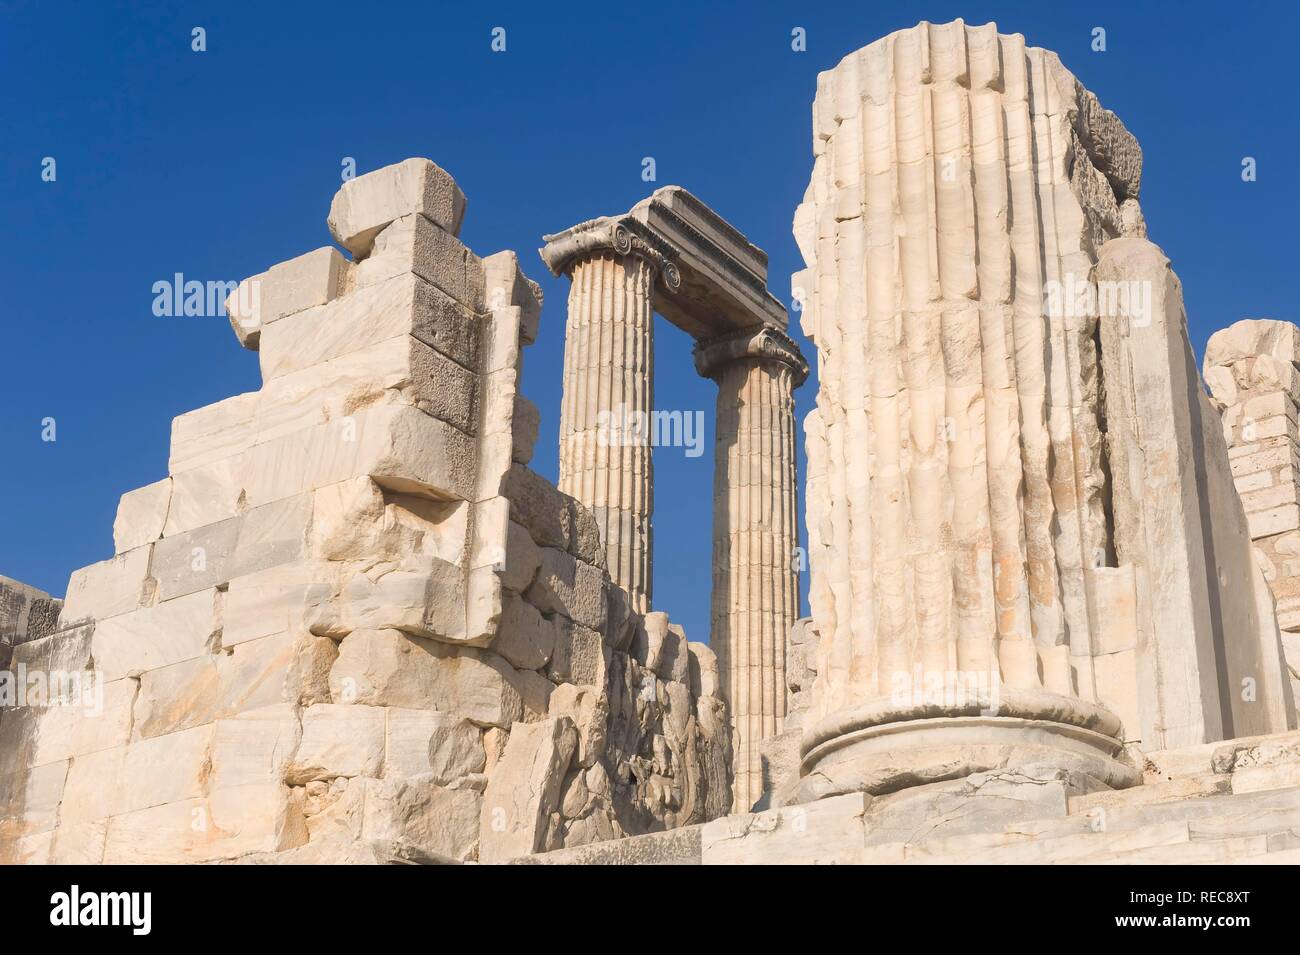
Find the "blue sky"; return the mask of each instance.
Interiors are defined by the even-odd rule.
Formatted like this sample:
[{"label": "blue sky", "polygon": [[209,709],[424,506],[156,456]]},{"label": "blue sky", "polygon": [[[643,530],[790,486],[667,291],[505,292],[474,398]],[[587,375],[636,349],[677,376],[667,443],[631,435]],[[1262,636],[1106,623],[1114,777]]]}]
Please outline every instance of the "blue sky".
[{"label": "blue sky", "polygon": [[[455,176],[470,200],[462,237],[480,255],[513,248],[547,293],[539,342],[527,352],[524,390],[543,411],[535,468],[554,479],[566,283],[548,276],[536,254],[540,236],[596,215],[624,211],[654,187],[676,182],[696,193],[770,253],[770,285],[783,300],[799,260],[789,225],[810,171],[810,109],[817,73],[873,39],[921,20],[987,22],[1053,50],[1138,136],[1146,154],[1142,201],[1152,239],[1166,249],[1183,281],[1197,354],[1212,331],[1245,316],[1297,319],[1294,214],[1300,207],[1294,41],[1300,21],[1295,4],[1099,3],[690,3],[616,4],[466,4],[69,4],[0,2],[0,119],[5,135],[0,184],[3,373],[0,381],[0,572],[61,595],[71,570],[112,554],[112,520],[120,493],[164,477],[173,416],[259,385],[256,356],[239,347],[224,318],[158,318],[152,312],[152,284],[180,272],[197,279],[239,279],[331,241],[324,220],[346,156],[363,172],[411,156],[429,156]],[[711,451],[696,459],[669,448],[656,454],[656,601],[696,639],[707,638],[710,577]],[[688,338],[661,320],[657,329],[657,396],[660,407],[704,410],[711,450],[715,386],[692,371]],[[1257,159],[1258,181],[1240,180],[1245,155]],[[191,29],[207,31],[207,52],[191,52]],[[1107,52],[1090,50],[1092,29],[1107,30]],[[641,181],[642,158],[656,160],[657,183]],[[57,181],[41,181],[42,158],[57,160]],[[815,380],[799,392],[800,418],[811,407]],[[491,51],[491,30],[506,28],[506,52]],[[807,31],[807,52],[790,50],[795,26]],[[40,440],[46,417],[57,420],[57,441]]]}]

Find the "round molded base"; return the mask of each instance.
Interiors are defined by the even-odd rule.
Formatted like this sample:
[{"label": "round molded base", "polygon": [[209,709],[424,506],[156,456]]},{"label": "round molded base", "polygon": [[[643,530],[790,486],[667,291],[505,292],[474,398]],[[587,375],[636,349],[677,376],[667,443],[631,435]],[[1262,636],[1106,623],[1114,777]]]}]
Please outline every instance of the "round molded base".
[{"label": "round molded base", "polygon": [[910,787],[962,778],[973,773],[1046,766],[1088,775],[1114,790],[1140,784],[1142,773],[1127,760],[1119,720],[1104,707],[1042,691],[1001,688],[996,695],[962,704],[898,702],[885,697],[836,712],[808,728],[801,745],[800,780],[791,802],[801,803],[857,790],[879,795]]}]

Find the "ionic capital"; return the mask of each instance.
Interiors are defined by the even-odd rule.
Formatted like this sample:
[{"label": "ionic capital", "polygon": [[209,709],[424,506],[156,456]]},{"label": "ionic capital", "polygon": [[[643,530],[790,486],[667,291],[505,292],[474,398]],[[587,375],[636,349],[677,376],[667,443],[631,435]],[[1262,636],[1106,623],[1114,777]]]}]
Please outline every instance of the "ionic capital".
[{"label": "ionic capital", "polygon": [[539,252],[547,267],[557,276],[568,273],[575,264],[591,256],[611,252],[619,257],[634,256],[642,259],[656,271],[670,290],[677,290],[682,283],[674,249],[637,220],[627,216],[619,217],[602,217],[586,221],[557,234],[542,236],[546,244]]},{"label": "ionic capital", "polygon": [[724,367],[736,361],[749,360],[779,362],[790,366],[794,376],[794,387],[800,386],[809,375],[809,365],[792,339],[780,329],[765,325],[696,342],[694,358],[697,371],[701,376],[712,378]]}]

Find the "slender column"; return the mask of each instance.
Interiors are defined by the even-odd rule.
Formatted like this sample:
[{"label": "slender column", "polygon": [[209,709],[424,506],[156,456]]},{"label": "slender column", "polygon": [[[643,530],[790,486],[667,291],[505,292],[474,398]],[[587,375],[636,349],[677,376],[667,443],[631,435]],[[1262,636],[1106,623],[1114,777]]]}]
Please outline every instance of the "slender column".
[{"label": "slender column", "polygon": [[653,406],[653,318],[656,281],[674,289],[680,282],[676,269],[649,237],[635,234],[626,223],[603,219],[582,224],[556,236],[548,236],[543,255],[554,270],[568,273],[572,281],[568,305],[559,447],[559,489],[591,508],[600,527],[611,579],[629,593],[633,609],[643,613],[651,608],[653,480],[650,417]]},{"label": "slender column", "polygon": [[764,790],[758,742],[782,731],[786,705],[784,648],[787,634],[799,615],[795,435],[793,391],[807,378],[808,367],[794,343],[774,328],[761,328],[700,343],[696,350],[697,370],[718,383],[716,438],[711,646],[717,654],[735,739],[734,810],[747,812]]},{"label": "slender column", "polygon": [[651,588],[652,459],[645,422],[652,407],[653,309],[653,269],[643,258],[606,252],[583,259],[573,266],[567,325],[560,432],[559,489],[591,507],[601,528],[611,579],[629,592],[636,610],[648,610]]}]

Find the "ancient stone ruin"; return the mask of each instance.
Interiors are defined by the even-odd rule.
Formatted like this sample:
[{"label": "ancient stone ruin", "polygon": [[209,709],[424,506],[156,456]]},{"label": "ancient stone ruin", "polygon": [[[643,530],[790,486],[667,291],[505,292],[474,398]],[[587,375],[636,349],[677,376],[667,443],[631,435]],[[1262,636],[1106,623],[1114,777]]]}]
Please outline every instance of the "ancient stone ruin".
[{"label": "ancient stone ruin", "polygon": [[[0,665],[42,677],[43,691],[0,710],[0,862],[1252,862],[1300,860],[1300,744],[1294,698],[1300,659],[1299,328],[1284,322],[1241,322],[1212,338],[1200,379],[1177,275],[1145,233],[1138,141],[1052,54],[988,26],[957,22],[904,29],[851,54],[816,80],[812,175],[793,227],[805,263],[791,287],[817,372],[816,408],[804,421],[810,617],[799,608],[795,393],[810,369],[768,284],[766,255],[689,191],[666,186],[630,208],[544,237],[543,264],[569,280],[557,488],[529,467],[542,413],[523,395],[524,350],[543,333],[541,292],[511,251],[480,257],[457,239],[467,201],[448,172],[413,158],[346,182],[329,209],[330,245],[250,277],[226,303],[237,340],[258,354],[263,386],[174,419],[168,476],[123,495],[114,526],[115,556],[73,573],[63,601],[0,578]],[[696,370],[717,383],[711,633],[689,641],[653,585],[653,321],[656,313],[694,337]]]}]

